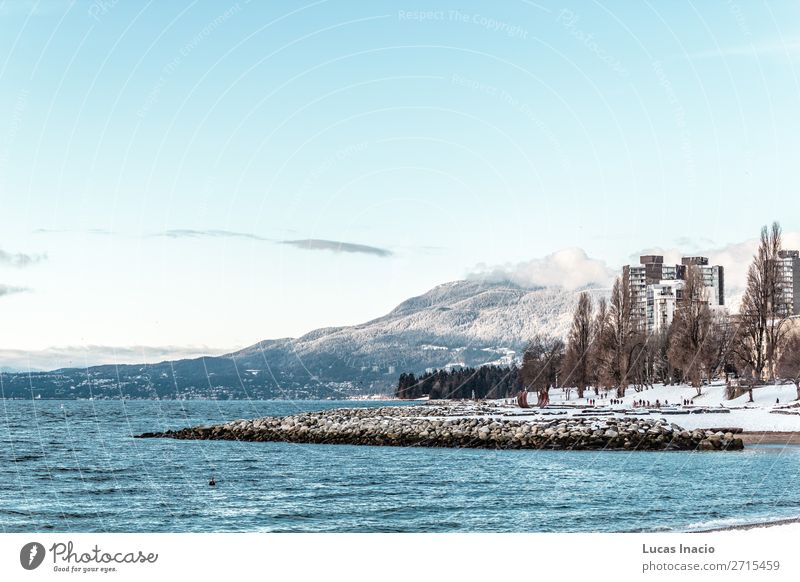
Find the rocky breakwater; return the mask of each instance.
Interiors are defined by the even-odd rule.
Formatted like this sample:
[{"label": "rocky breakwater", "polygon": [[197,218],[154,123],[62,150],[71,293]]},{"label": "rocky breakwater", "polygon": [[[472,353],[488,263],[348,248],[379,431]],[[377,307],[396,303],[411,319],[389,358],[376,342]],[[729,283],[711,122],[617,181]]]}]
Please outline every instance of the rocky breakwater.
[{"label": "rocky breakwater", "polygon": [[230,440],[260,442],[274,441],[299,443],[509,449],[618,450],[741,450],[744,442],[730,432],[695,430],[689,431],[662,419],[567,417],[551,420],[506,419],[487,414],[482,409],[468,410],[445,407],[382,407],[377,408],[337,409],[280,417],[265,417],[252,420],[238,420],[219,425],[188,428],[141,434],[136,438],[167,438],[191,440]]}]

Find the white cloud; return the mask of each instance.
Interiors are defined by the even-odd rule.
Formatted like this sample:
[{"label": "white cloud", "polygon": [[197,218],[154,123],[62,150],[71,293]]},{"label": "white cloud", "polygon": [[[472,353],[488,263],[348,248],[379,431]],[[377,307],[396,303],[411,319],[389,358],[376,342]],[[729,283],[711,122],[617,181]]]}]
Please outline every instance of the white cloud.
[{"label": "white cloud", "polygon": [[203,230],[191,229],[172,229],[154,234],[153,236],[172,238],[240,238],[261,241],[272,241],[273,239],[266,238],[252,233],[240,232],[218,229],[207,229]]},{"label": "white cloud", "polygon": [[330,251],[338,253],[360,253],[383,257],[391,257],[394,253],[390,250],[368,245],[331,240],[319,239],[275,240],[250,233],[213,229],[202,230],[188,229],[174,229],[161,232],[154,235],[171,238],[242,238],[260,241],[275,242],[279,244],[292,246],[304,250],[315,250]]},{"label": "white cloud", "polygon": [[561,286],[567,289],[575,289],[591,285],[603,287],[609,286],[617,274],[617,270],[611,268],[605,261],[589,257],[582,248],[567,248],[555,252],[544,257],[514,264],[489,267],[482,264],[477,267],[476,272],[470,274],[468,278],[477,278],[493,280],[507,280],[524,287]]},{"label": "white cloud", "polygon": [[8,266],[21,268],[36,264],[46,259],[46,255],[19,253],[11,253],[0,249],[0,265],[4,265]]},{"label": "white cloud", "polygon": [[23,287],[11,286],[3,284],[0,284],[0,297],[7,295],[28,291],[28,289]]},{"label": "white cloud", "polygon": [[368,245],[321,239],[301,239],[299,240],[286,240],[280,241],[280,244],[289,245],[305,250],[317,250],[330,251],[338,253],[359,253],[368,254],[381,257],[391,257],[394,253],[387,249]]}]

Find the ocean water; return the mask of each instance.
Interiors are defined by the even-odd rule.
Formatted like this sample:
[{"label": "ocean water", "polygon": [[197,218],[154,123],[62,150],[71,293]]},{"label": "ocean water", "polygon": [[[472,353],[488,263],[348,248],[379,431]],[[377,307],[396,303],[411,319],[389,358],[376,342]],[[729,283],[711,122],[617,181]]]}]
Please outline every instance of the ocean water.
[{"label": "ocean water", "polygon": [[[800,516],[800,447],[756,446],[740,453],[504,451],[252,443],[131,438],[133,434],[267,415],[280,415],[343,406],[378,406],[378,402],[120,401],[0,401],[0,532],[199,532],[222,531],[333,532],[521,532],[682,531]],[[206,484],[213,473],[218,483],[214,489]]]}]

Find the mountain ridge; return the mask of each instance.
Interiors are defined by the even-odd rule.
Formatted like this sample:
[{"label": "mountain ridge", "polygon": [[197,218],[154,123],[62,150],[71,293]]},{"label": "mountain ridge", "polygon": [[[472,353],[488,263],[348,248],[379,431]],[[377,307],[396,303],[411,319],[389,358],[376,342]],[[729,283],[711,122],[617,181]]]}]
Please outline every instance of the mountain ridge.
[{"label": "mountain ridge", "polygon": [[[391,392],[400,372],[423,372],[427,369],[461,365],[508,364],[519,359],[528,341],[539,332],[565,336],[578,292],[556,287],[525,288],[511,282],[469,279],[444,283],[402,302],[386,314],[353,326],[333,326],[312,330],[297,338],[266,339],[229,354],[163,361],[155,364],[98,365],[87,368],[68,368],[32,374],[4,374],[5,397],[88,398],[337,398]],[[589,287],[591,294],[602,295],[606,290]]]}]

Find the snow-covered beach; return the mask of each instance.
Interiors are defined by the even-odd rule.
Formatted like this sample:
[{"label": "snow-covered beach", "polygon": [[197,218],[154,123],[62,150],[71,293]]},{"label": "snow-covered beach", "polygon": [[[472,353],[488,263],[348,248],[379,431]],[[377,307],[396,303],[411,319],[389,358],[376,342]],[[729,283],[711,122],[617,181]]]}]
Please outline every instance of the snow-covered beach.
[{"label": "snow-covered beach", "polygon": [[[603,398],[588,389],[581,400],[572,389],[569,399],[563,389],[552,389],[550,393],[550,406],[539,413],[544,414],[556,411],[569,415],[596,412],[603,414],[664,417],[688,430],[725,427],[740,428],[749,435],[744,442],[754,442],[753,433],[763,434],[761,442],[770,442],[770,432],[778,442],[788,441],[800,445],[800,401],[796,401],[796,387],[792,384],[755,386],[752,391],[753,403],[746,393],[732,400],[725,400],[725,385],[719,382],[703,387],[699,396],[696,389],[687,385],[666,386],[658,384],[640,391],[629,388],[624,398],[612,398],[613,393]],[[503,409],[522,411],[513,400],[495,401]],[[531,394],[528,401],[536,402],[535,395]],[[633,405],[644,400],[645,406]],[[529,413],[537,413],[537,408],[531,408]],[[684,405],[685,399],[691,403]]]}]

